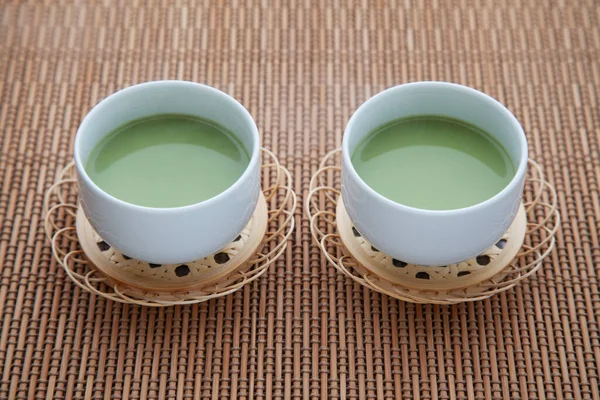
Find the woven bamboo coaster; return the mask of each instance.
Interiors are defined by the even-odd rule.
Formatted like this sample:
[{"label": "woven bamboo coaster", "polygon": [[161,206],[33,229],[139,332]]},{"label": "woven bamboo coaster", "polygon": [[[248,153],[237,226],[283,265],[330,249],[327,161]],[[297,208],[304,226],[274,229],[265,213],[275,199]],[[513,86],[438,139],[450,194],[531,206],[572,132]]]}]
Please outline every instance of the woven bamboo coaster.
[{"label": "woven bamboo coaster", "polygon": [[499,241],[477,257],[457,264],[437,267],[412,265],[388,256],[374,247],[356,230],[345,209],[339,189],[325,184],[327,180],[338,182],[340,173],[339,158],[340,150],[335,150],[325,157],[320,168],[313,176],[307,201],[307,211],[311,221],[311,232],[328,261],[340,271],[366,287],[402,300],[419,303],[449,304],[483,299],[512,287],[535,272],[552,249],[560,220],[556,205],[556,194],[552,186],[546,182],[539,166],[531,160],[526,184],[535,193],[532,199],[524,201],[511,227]]},{"label": "woven bamboo coaster", "polygon": [[[72,281],[85,290],[115,301],[153,306],[163,306],[201,302],[233,292],[262,275],[271,264],[283,254],[294,226],[293,214],[296,204],[296,196],[290,186],[291,180],[288,170],[280,166],[274,154],[263,149],[263,164],[262,169],[263,177],[271,182],[261,194],[255,211],[249,223],[231,243],[217,253],[203,259],[182,264],[166,265],[153,264],[133,259],[108,245],[92,228],[81,207],[77,206],[75,171],[72,164],[64,168],[59,180],[48,192],[46,198],[47,210],[45,224],[47,234],[51,241],[54,256]],[[71,216],[71,218],[61,218],[61,212]]]}]

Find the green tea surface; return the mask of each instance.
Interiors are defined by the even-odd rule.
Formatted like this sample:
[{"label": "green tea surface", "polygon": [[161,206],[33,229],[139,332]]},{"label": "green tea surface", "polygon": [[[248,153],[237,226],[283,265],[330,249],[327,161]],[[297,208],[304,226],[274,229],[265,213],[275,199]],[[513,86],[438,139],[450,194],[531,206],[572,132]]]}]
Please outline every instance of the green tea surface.
[{"label": "green tea surface", "polygon": [[90,177],[100,188],[118,199],[137,205],[161,208],[184,206],[204,201],[224,191],[240,177],[249,163],[249,157],[242,145],[232,133],[212,121],[185,115],[163,114],[144,118],[130,122],[112,131],[98,143],[91,153],[86,165],[86,171]]},{"label": "green tea surface", "polygon": [[373,189],[390,200],[416,208],[434,210],[443,210],[464,208],[485,201],[501,191],[515,175],[515,167],[506,150],[491,136],[477,127],[456,119],[433,116],[416,116],[397,120],[380,127],[369,133],[357,147],[352,156],[352,163],[359,176]]}]

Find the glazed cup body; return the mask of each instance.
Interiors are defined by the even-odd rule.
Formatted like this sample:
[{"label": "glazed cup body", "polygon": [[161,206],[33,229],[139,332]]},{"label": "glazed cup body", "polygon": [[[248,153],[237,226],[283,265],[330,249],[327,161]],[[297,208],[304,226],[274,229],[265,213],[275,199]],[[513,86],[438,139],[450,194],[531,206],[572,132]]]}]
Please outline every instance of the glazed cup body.
[{"label": "glazed cup body", "polygon": [[[248,222],[255,210],[260,190],[260,141],[257,126],[247,110],[231,96],[209,86],[185,81],[153,81],[125,88],[105,98],[90,111],[79,126],[75,141],[74,156],[78,177],[80,203],[91,225],[108,244],[130,257],[149,262],[161,264],[181,263],[206,257],[218,251],[235,238]],[[130,121],[149,116],[167,113],[184,114],[205,118],[216,122],[233,132],[240,141],[250,156],[250,161],[242,175],[233,185],[216,196],[198,203],[175,208],[152,208],[129,203],[113,197],[98,187],[87,174],[85,166],[91,152],[101,139],[115,129]]]},{"label": "glazed cup body", "polygon": [[[456,84],[444,82],[416,82],[396,86],[379,93],[363,103],[351,117],[345,130],[342,147],[342,196],[346,210],[357,229],[372,245],[388,255],[405,262],[420,265],[448,265],[466,260],[477,255],[498,241],[507,230],[516,216],[522,197],[528,157],[528,147],[524,131],[512,113],[495,99],[474,89]],[[351,162],[351,156],[364,137],[376,128],[397,119],[414,115],[430,115],[451,117],[470,123],[488,132],[506,149],[516,168],[516,174],[504,189],[485,201],[465,208],[450,210],[429,210],[410,207],[393,201],[378,193],[361,179]]]}]

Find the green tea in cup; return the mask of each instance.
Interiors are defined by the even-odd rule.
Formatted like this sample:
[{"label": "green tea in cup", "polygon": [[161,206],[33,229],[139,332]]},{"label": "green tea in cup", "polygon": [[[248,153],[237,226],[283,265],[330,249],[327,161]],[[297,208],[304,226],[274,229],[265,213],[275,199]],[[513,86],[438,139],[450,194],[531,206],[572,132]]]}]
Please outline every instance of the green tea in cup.
[{"label": "green tea in cup", "polygon": [[478,127],[457,119],[431,115],[417,115],[394,120],[371,131],[358,145],[352,155],[352,163],[357,173],[371,188],[392,201],[416,208],[432,210],[444,210],[459,209],[480,203],[494,196],[507,186],[515,175],[516,169],[505,148],[491,135]]},{"label": "green tea in cup", "polygon": [[86,171],[95,184],[110,195],[129,203],[149,207],[164,208],[184,206],[201,202],[213,197],[226,190],[238,180],[249,164],[249,155],[234,134],[215,122],[198,117],[178,114],[159,114],[131,121],[113,130],[98,143],[91,152],[86,165]]},{"label": "green tea in cup", "polygon": [[216,253],[237,237],[252,218],[260,198],[261,159],[260,136],[254,120],[247,110],[231,96],[212,87],[192,82],[167,80],[147,82],[124,88],[100,101],[85,117],[78,129],[74,144],[74,161],[77,172],[78,192],[81,207],[91,226],[107,244],[132,258],[156,264],[177,264],[200,259]]},{"label": "green tea in cup", "polygon": [[528,148],[525,134],[518,121],[506,107],[488,95],[468,87],[447,82],[411,82],[387,89],[370,98],[356,110],[348,122],[342,141],[341,196],[346,210],[357,231],[373,246],[387,255],[407,263],[435,266],[454,264],[478,255],[499,240],[506,232],[520,209],[528,159]]}]

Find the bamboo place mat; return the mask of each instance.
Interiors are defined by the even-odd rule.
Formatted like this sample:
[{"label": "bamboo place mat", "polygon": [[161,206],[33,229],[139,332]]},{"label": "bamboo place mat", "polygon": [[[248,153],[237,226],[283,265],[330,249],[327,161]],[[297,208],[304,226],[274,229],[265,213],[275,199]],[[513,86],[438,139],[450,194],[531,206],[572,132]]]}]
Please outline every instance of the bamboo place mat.
[{"label": "bamboo place mat", "polygon": [[[596,1],[492,1],[311,1],[255,0],[211,1],[12,1],[0,0],[0,261],[0,398],[34,399],[77,398],[376,398],[461,399],[485,398],[564,399],[599,398],[600,342],[599,152],[600,106],[600,4]],[[240,100],[256,119],[265,147],[272,149],[292,174],[300,202],[296,216],[297,228],[286,254],[262,278],[232,295],[199,305],[156,309],[114,303],[82,292],[69,281],[53,259],[42,226],[42,196],[72,157],[73,140],[79,123],[94,104],[117,89],[143,81],[169,78],[197,81],[220,88]],[[387,87],[412,80],[448,80],[475,87],[499,99],[515,113],[526,130],[531,152],[557,190],[563,221],[556,248],[537,274],[511,290],[483,301],[455,306],[421,306],[398,301],[360,287],[331,268],[312,241],[303,203],[311,176],[324,154],[340,145],[346,121],[362,101]]]}]

